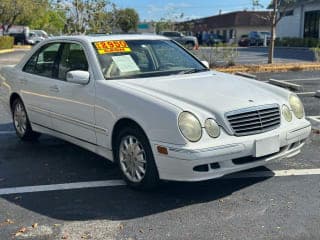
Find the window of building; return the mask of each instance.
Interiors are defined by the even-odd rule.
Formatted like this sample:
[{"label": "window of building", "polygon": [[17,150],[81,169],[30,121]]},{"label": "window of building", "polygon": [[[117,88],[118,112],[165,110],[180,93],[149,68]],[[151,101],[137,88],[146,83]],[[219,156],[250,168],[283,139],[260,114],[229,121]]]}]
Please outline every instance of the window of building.
[{"label": "window of building", "polygon": [[319,38],[319,34],[320,18],[320,11],[311,11],[305,13],[304,33],[304,37],[307,38]]}]

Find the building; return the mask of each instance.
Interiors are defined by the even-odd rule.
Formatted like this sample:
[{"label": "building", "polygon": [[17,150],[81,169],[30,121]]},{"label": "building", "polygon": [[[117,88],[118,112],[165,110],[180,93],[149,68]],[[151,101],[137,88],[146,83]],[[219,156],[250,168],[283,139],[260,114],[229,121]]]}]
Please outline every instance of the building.
[{"label": "building", "polygon": [[320,0],[297,0],[294,6],[279,14],[283,15],[277,26],[277,37],[281,38],[286,37],[311,38],[320,38]]},{"label": "building", "polygon": [[[247,34],[252,31],[270,32],[271,27],[270,20],[270,11],[238,11],[236,12],[232,12],[209,17],[192,20],[185,22],[179,23],[181,29],[185,31],[190,31],[196,34],[196,33],[211,32],[222,36],[228,42],[231,38],[235,43],[239,40],[241,36]],[[182,28],[187,25],[189,29],[184,29]]]}]

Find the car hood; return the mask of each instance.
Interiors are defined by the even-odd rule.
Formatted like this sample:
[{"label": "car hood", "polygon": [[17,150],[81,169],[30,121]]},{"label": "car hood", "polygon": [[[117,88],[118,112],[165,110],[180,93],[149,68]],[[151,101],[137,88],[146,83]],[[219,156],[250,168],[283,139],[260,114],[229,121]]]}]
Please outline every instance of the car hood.
[{"label": "car hood", "polygon": [[203,73],[179,75],[174,75],[166,77],[149,78],[130,80],[122,80],[118,82],[125,85],[128,88],[135,89],[170,103],[178,107],[184,111],[191,111],[197,114],[201,113],[213,115],[217,118],[223,118],[225,113],[231,111],[256,106],[269,104],[280,103],[284,101],[285,97],[276,91],[270,91],[270,86],[256,81],[233,75],[210,71]]}]

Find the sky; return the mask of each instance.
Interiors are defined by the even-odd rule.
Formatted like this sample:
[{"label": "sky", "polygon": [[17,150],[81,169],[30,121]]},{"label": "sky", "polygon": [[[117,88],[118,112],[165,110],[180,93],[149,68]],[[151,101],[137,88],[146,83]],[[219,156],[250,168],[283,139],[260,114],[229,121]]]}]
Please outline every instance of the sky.
[{"label": "sky", "polygon": [[[184,20],[199,18],[218,14],[220,9],[224,13],[239,10],[243,10],[245,9],[252,10],[252,0],[184,0],[118,0],[112,0],[118,7],[123,8],[129,7],[137,10],[139,14],[141,22],[142,21],[158,20],[162,18],[171,19],[178,18],[183,12],[184,16]],[[263,10],[267,7],[271,0],[259,0],[260,4],[264,6],[256,9],[257,10]]]}]

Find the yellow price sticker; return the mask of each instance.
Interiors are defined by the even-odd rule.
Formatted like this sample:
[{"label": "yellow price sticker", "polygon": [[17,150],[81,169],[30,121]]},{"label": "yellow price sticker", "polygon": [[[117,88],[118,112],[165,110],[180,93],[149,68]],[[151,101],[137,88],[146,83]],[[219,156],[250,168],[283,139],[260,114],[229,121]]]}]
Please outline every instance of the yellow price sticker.
[{"label": "yellow price sticker", "polygon": [[127,44],[126,41],[122,40],[113,40],[115,41],[110,41],[96,42],[94,43],[97,49],[99,54],[116,53],[127,52],[131,52],[131,50]]}]

